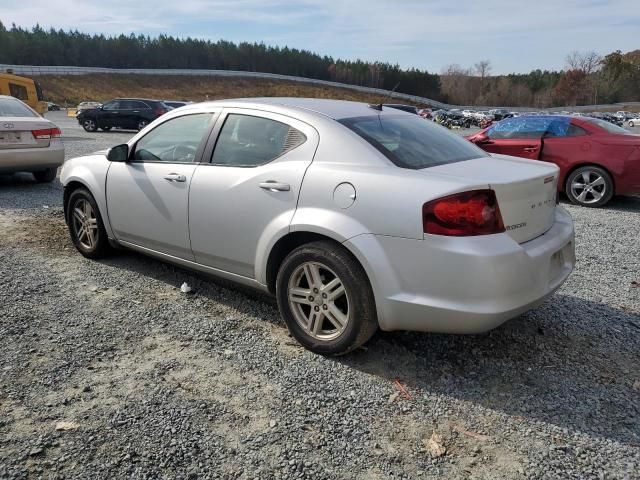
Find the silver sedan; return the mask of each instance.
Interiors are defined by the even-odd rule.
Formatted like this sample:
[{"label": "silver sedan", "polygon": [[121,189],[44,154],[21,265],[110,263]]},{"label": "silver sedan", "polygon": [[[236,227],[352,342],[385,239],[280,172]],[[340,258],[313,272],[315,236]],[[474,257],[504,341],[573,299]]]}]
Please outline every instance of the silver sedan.
[{"label": "silver sedan", "polygon": [[55,179],[58,167],[64,162],[64,146],[60,138],[61,131],[54,123],[44,118],[24,103],[13,97],[0,95],[0,174],[20,172],[32,172],[38,182],[50,182]]},{"label": "silver sedan", "polygon": [[331,100],[272,98],[213,102],[190,105],[165,114],[123,145],[65,162],[62,173],[65,211],[71,239],[81,254],[98,259],[118,245],[275,294],[280,311],[293,336],[306,347],[321,354],[344,354],[365,343],[377,329],[466,333],[484,332],[538,305],[564,282],[574,266],[574,226],[568,213],[556,204],[558,168],[552,164],[488,154],[443,128],[412,115],[382,106]]}]

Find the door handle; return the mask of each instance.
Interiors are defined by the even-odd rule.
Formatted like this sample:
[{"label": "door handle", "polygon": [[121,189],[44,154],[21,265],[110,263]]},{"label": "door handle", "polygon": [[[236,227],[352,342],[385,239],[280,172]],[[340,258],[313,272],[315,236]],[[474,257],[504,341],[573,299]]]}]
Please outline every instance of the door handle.
[{"label": "door handle", "polygon": [[538,150],[540,148],[538,147],[526,147],[522,150],[524,150],[524,152],[534,152]]},{"label": "door handle", "polygon": [[164,179],[170,182],[186,182],[186,176],[184,175],[174,173],[170,173],[170,174],[164,176]]},{"label": "door handle", "polygon": [[274,192],[279,191],[290,191],[290,184],[282,183],[271,180],[259,183],[260,188]]}]

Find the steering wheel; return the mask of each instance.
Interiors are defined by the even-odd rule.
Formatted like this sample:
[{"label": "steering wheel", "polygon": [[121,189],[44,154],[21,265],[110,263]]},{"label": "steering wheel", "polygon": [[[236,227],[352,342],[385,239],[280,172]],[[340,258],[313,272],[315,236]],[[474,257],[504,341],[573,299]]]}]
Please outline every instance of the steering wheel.
[{"label": "steering wheel", "polygon": [[194,160],[197,148],[191,145],[185,144],[178,144],[171,149],[170,157],[172,161],[185,161],[189,162]]}]

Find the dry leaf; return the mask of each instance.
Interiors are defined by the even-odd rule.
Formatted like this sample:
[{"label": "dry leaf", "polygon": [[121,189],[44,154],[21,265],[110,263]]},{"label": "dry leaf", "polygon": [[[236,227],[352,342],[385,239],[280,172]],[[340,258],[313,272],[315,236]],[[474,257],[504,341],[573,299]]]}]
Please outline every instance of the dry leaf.
[{"label": "dry leaf", "polygon": [[441,436],[434,432],[428,441],[423,441],[425,445],[426,450],[432,457],[437,458],[442,456],[446,454],[446,449],[443,444],[443,440]]},{"label": "dry leaf", "polygon": [[77,429],[80,425],[74,422],[65,421],[61,421],[57,423],[56,422],[55,430],[60,431],[65,431]]}]

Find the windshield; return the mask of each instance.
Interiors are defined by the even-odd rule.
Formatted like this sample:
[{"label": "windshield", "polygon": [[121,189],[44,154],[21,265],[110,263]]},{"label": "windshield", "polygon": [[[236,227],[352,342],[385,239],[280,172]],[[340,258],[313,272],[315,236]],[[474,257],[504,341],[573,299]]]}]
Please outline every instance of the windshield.
[{"label": "windshield", "polygon": [[595,124],[599,127],[605,130],[610,133],[617,134],[622,134],[629,135],[632,133],[627,130],[623,128],[613,124],[607,121],[595,118],[588,118],[588,122],[589,121]]},{"label": "windshield", "polygon": [[18,100],[13,99],[9,98],[0,98],[0,117],[36,117],[38,116],[35,112]]},{"label": "windshield", "polygon": [[357,134],[377,149],[396,165],[403,168],[419,169],[487,156],[486,153],[462,137],[452,133],[443,127],[436,125],[417,116],[407,115],[370,115],[370,116],[341,119],[341,123]]}]

